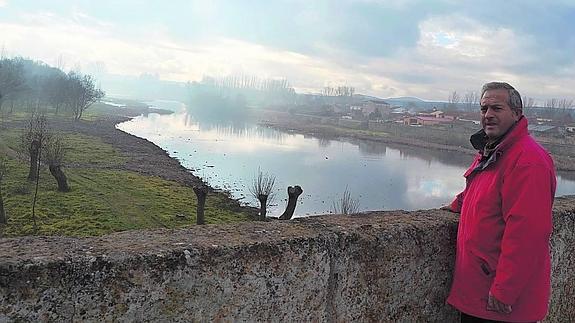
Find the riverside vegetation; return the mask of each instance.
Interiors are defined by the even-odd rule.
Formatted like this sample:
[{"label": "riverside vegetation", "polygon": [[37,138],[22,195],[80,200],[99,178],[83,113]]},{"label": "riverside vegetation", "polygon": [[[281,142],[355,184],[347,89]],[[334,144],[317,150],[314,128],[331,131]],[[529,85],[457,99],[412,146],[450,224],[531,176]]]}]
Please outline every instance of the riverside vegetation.
[{"label": "riverside vegetation", "polygon": [[[6,166],[5,176],[1,182],[5,210],[8,220],[6,225],[0,225],[0,236],[9,237],[35,234],[44,235],[90,236],[134,229],[187,227],[195,223],[196,198],[191,185],[138,171],[129,170],[124,167],[136,158],[94,135],[89,135],[71,129],[101,128],[109,134],[116,132],[131,137],[113,128],[114,121],[122,118],[111,118],[109,113],[113,111],[123,114],[129,111],[97,104],[87,116],[90,121],[76,121],[53,114],[47,114],[48,125],[62,137],[66,148],[65,170],[72,191],[66,193],[58,192],[56,182],[44,164],[41,168],[35,214],[38,226],[34,228],[31,208],[36,183],[27,180],[28,162],[18,153],[20,137],[30,113],[17,112],[3,116],[0,131],[0,155],[4,158]],[[251,220],[250,209],[243,208],[223,193],[208,194],[205,211],[207,223],[223,223]],[[149,142],[140,140],[143,144],[154,145]],[[137,163],[146,163],[138,158]],[[152,161],[155,156],[148,156]]]}]

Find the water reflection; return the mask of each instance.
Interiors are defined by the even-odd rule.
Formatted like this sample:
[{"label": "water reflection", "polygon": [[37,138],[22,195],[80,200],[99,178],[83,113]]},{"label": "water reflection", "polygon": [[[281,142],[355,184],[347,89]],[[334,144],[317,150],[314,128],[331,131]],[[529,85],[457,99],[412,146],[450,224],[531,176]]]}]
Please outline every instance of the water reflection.
[{"label": "water reflection", "polygon": [[[301,185],[304,191],[296,211],[296,216],[329,213],[333,202],[339,199],[347,186],[354,196],[360,200],[362,210],[400,209],[411,210],[416,209],[435,208],[449,202],[464,186],[463,174],[473,156],[399,146],[392,146],[372,141],[354,140],[343,141],[285,133],[243,122],[198,122],[190,113],[183,112],[165,116],[153,115],[139,117],[117,126],[122,130],[150,140],[165,149],[185,166],[214,186],[231,191],[233,196],[256,206],[256,200],[251,198],[248,189],[258,169],[276,175],[278,205],[270,211],[269,215],[279,215],[285,207],[286,186]],[[560,177],[558,194],[575,193],[575,182]]]},{"label": "water reflection", "polygon": [[330,146],[331,144],[331,140],[326,138],[317,138],[319,148],[326,148]]},{"label": "water reflection", "polygon": [[382,157],[386,155],[387,146],[381,144],[381,143],[373,141],[368,141],[364,140],[362,141],[356,141],[355,144],[357,144],[359,148],[359,152],[364,156],[369,157]]}]

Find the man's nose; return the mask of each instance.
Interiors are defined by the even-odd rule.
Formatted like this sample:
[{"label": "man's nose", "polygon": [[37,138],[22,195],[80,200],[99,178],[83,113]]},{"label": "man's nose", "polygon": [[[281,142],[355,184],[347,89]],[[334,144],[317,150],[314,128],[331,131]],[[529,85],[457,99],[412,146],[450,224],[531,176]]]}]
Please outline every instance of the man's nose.
[{"label": "man's nose", "polygon": [[484,116],[485,118],[489,118],[493,116],[493,110],[490,108],[488,108],[485,112]]}]

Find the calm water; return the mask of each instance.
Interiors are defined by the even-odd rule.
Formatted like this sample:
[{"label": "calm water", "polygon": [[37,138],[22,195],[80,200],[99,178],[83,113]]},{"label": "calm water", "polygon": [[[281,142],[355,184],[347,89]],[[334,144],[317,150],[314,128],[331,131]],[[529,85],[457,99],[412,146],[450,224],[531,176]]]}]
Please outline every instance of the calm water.
[{"label": "calm water", "polygon": [[[300,197],[295,216],[328,213],[332,211],[332,204],[341,197],[346,187],[359,202],[361,210],[384,210],[401,209],[408,210],[436,208],[449,202],[464,186],[463,174],[473,156],[388,145],[367,141],[348,141],[330,140],[283,132],[247,123],[198,122],[178,104],[155,101],[154,105],[175,110],[175,114],[162,116],[155,114],[138,117],[117,126],[121,130],[148,139],[164,149],[212,186],[230,191],[234,197],[253,206],[258,205],[249,192],[249,188],[257,174],[258,169],[276,176],[277,189],[274,207],[267,213],[272,216],[279,216],[285,207],[287,196],[287,186],[300,185],[305,191]],[[575,194],[575,182],[559,175],[557,195]]]}]

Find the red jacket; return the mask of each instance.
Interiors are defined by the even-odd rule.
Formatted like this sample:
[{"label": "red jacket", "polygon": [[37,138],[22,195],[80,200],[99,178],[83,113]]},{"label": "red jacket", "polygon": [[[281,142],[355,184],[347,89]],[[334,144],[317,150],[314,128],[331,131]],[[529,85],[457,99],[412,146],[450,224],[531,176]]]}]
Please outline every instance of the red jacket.
[{"label": "red jacket", "polygon": [[[550,293],[550,256],[549,241],[552,230],[552,205],[555,192],[556,180],[553,162],[549,155],[527,132],[527,121],[523,116],[498,146],[489,162],[481,164],[481,151],[466,173],[466,188],[451,204],[451,210],[461,213],[458,230],[456,263],[451,291],[447,302],[464,313],[487,319],[514,322],[542,320],[547,313]],[[501,302],[512,306],[512,314],[502,314],[486,310],[489,291]]]}]

